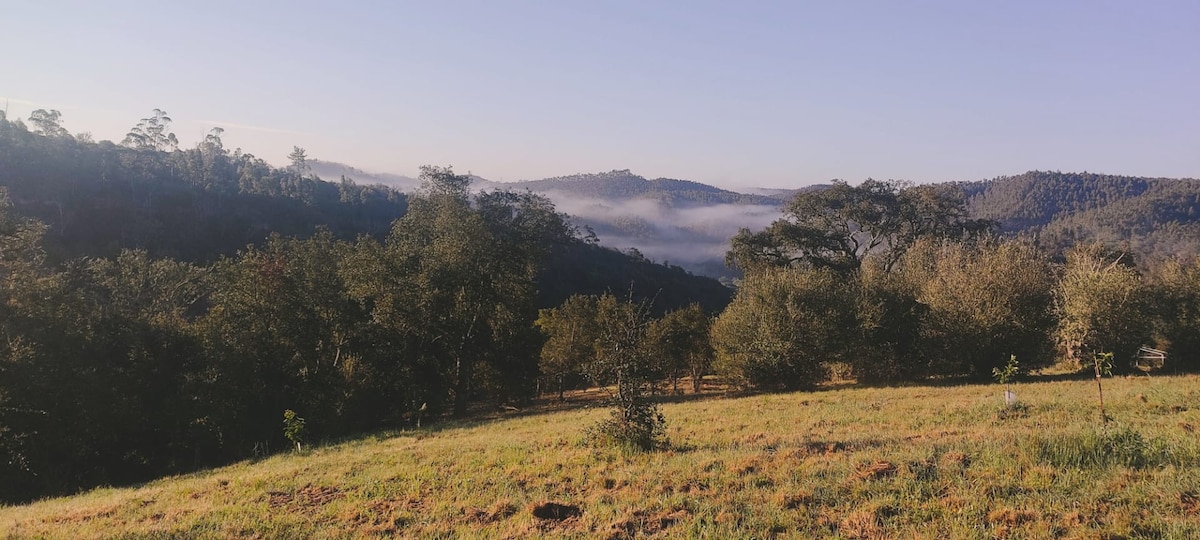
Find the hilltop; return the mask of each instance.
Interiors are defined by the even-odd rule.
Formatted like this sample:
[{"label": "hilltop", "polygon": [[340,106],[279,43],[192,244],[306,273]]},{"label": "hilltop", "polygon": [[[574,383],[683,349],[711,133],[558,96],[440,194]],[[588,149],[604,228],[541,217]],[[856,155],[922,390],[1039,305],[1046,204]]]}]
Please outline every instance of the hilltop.
[{"label": "hilltop", "polygon": [[397,535],[408,537],[574,537],[631,538],[637,536],[740,538],[776,536],[862,538],[928,537],[947,538],[1196,538],[1200,533],[1200,445],[1193,433],[1200,422],[1200,377],[1160,377],[1105,380],[1105,399],[1115,423],[1101,429],[1095,413],[1095,385],[1087,380],[1044,381],[1016,385],[1023,406],[1002,412],[999,386],[916,386],[904,388],[829,388],[815,392],[706,399],[665,405],[672,448],[658,453],[631,453],[583,445],[583,429],[605,412],[586,408],[547,413],[513,413],[491,421],[442,424],[414,431],[391,432],[121,489],[107,489],[0,510],[0,536],[16,538],[202,537],[340,538]]}]

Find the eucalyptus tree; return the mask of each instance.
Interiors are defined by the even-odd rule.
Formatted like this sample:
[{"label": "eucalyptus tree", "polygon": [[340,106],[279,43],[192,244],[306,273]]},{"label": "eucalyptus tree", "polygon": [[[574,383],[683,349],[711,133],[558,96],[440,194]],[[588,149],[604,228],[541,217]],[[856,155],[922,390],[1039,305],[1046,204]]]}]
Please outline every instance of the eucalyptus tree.
[{"label": "eucalyptus tree", "polygon": [[68,137],[69,133],[61,124],[61,120],[62,116],[60,111],[56,110],[37,109],[32,111],[28,119],[29,123],[34,126],[33,132],[46,137],[57,138]]},{"label": "eucalyptus tree", "polygon": [[139,150],[168,151],[175,150],[178,146],[178,140],[175,134],[169,130],[172,120],[165,111],[155,108],[151,116],[141,119],[126,135],[122,142],[123,145]]},{"label": "eucalyptus tree", "polygon": [[868,179],[856,187],[839,180],[829,187],[799,192],[785,207],[785,216],[758,233],[744,228],[732,239],[732,248],[726,257],[727,262],[748,272],[764,267],[802,266],[829,269],[843,274],[857,272],[868,256],[882,257],[884,269],[890,270],[908,248],[921,237],[974,238],[990,230],[993,224],[987,221],[968,219],[963,191],[954,185],[914,186],[901,182]]}]

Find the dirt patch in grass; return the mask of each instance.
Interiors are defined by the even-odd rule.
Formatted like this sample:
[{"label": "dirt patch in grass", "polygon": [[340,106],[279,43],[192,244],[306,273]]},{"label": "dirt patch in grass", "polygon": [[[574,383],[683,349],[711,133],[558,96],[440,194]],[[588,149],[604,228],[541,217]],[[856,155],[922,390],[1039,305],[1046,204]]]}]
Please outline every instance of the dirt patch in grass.
[{"label": "dirt patch in grass", "polygon": [[793,510],[813,504],[814,500],[812,494],[805,492],[800,492],[796,493],[781,494],[779,497],[779,502],[782,507],[789,510]]},{"label": "dirt patch in grass", "polygon": [[654,535],[688,518],[692,515],[685,509],[678,510],[653,513],[642,510],[638,510],[617,521],[610,526],[610,534],[606,537],[610,540],[619,540],[632,539],[642,535]]},{"label": "dirt patch in grass", "polygon": [[969,466],[971,461],[968,455],[961,452],[951,451],[942,455],[940,461],[943,467],[960,468],[965,468]]},{"label": "dirt patch in grass", "polygon": [[530,510],[531,514],[536,518],[541,520],[558,521],[562,521],[582,515],[582,510],[579,506],[563,504],[555,502],[546,502],[533,505]]},{"label": "dirt patch in grass", "polygon": [[894,475],[897,470],[896,464],[886,461],[878,461],[876,462],[862,465],[857,468],[856,477],[861,480],[869,480],[882,478]]},{"label": "dirt patch in grass", "polygon": [[330,486],[316,486],[309,484],[293,493],[278,491],[268,491],[268,503],[271,508],[279,508],[285,506],[297,506],[301,508],[312,508],[322,506],[344,495],[340,489]]},{"label": "dirt patch in grass", "polygon": [[730,471],[740,477],[752,474],[760,470],[761,466],[760,462],[754,458],[748,458],[730,467]]},{"label": "dirt patch in grass", "polygon": [[700,493],[708,491],[710,488],[708,483],[706,482],[695,480],[691,480],[679,487],[677,491],[684,494],[695,493]]},{"label": "dirt patch in grass", "polygon": [[364,506],[353,508],[342,514],[339,518],[361,532],[370,535],[391,535],[395,534],[413,519],[410,512],[424,508],[422,501],[415,499],[386,499],[372,502]]},{"label": "dirt patch in grass", "polygon": [[1180,506],[1184,513],[1194,516],[1200,515],[1200,495],[1192,491],[1179,493],[1179,500]]}]

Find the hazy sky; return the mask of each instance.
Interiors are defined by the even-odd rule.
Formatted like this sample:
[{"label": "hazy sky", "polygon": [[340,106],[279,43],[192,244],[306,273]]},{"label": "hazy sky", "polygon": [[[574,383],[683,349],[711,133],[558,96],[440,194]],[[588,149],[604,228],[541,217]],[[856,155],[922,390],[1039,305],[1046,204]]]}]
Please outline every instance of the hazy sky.
[{"label": "hazy sky", "polygon": [[791,187],[841,178],[854,182],[870,177],[928,181],[973,180],[1039,169],[1200,178],[1200,1],[852,1],[803,2],[607,0],[358,2],[4,0],[0,5],[0,101],[7,100],[10,119],[40,107],[61,109],[67,129],[117,141],[154,107],[168,111],[183,145],[192,146],[212,124],[226,128],[226,142],[280,165],[293,145],[303,146],[312,157],[349,163],[368,170],[413,174],[421,163],[452,164],[457,170],[505,181],[628,168],[643,176],[683,178],[726,186]]}]

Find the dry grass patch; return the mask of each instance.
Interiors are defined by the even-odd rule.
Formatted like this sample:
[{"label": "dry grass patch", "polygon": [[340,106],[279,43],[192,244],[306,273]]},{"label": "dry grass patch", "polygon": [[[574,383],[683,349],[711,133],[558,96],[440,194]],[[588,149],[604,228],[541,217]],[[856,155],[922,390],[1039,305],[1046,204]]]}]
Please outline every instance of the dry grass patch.
[{"label": "dry grass patch", "polygon": [[873,463],[861,464],[856,470],[855,476],[861,480],[872,480],[887,477],[895,474],[897,470],[896,465],[887,461],[877,461]]}]

